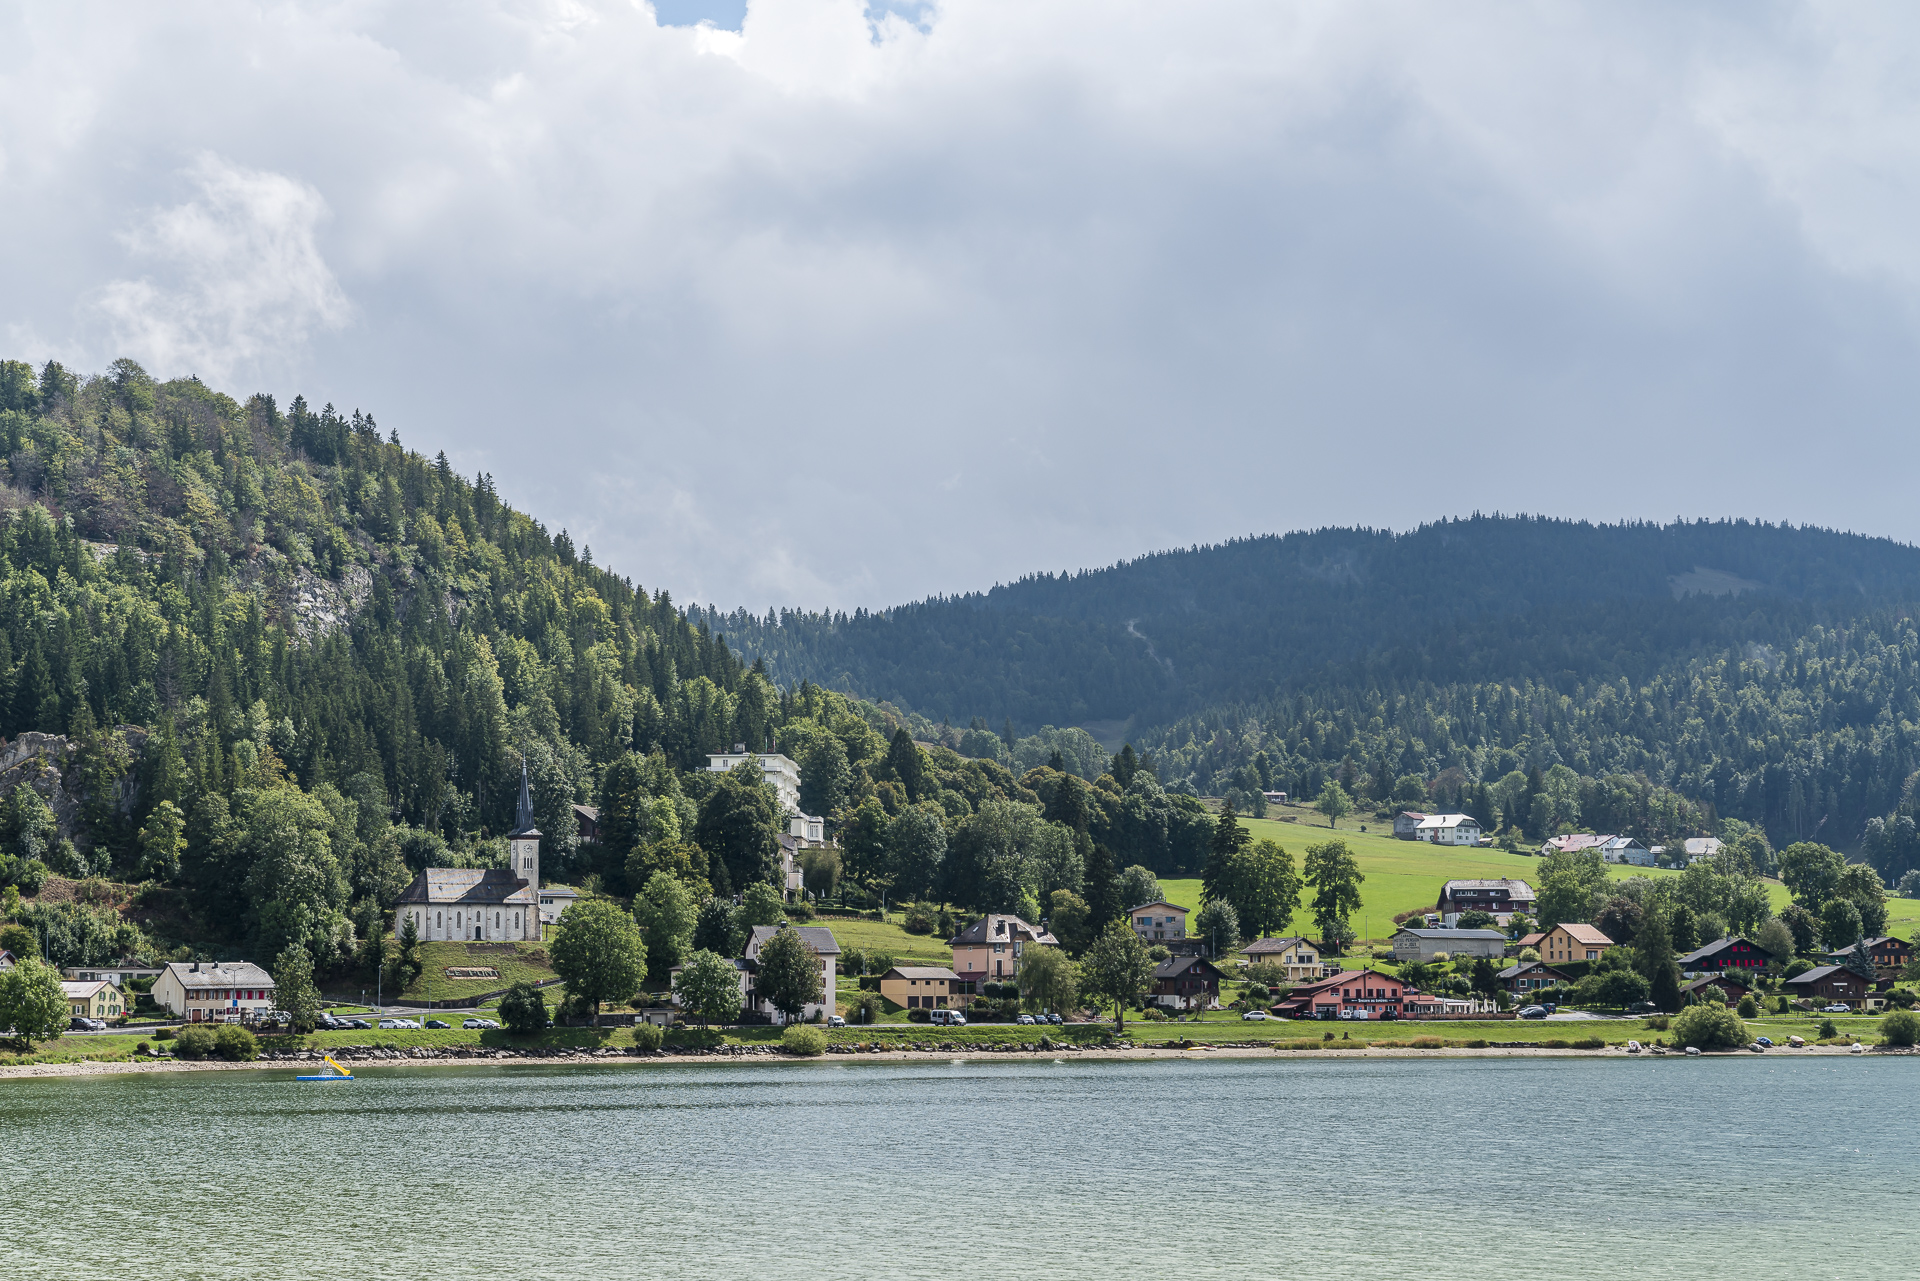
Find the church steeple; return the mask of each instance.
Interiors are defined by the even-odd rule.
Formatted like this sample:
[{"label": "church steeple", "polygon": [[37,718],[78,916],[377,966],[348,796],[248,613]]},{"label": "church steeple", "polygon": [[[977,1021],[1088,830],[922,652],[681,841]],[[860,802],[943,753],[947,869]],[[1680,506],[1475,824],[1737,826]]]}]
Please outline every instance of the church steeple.
[{"label": "church steeple", "polygon": [[539,915],[539,893],[541,886],[539,859],[541,834],[535,826],[526,761],[522,756],[522,778],[515,826],[508,839],[511,872],[533,890],[531,929],[522,937],[532,939],[542,939],[544,934]]},{"label": "church steeple", "polygon": [[530,837],[537,838],[541,835],[535,827],[535,823],[530,795],[527,766],[523,755],[522,764],[522,779],[518,802],[515,828],[509,834],[510,838]]}]

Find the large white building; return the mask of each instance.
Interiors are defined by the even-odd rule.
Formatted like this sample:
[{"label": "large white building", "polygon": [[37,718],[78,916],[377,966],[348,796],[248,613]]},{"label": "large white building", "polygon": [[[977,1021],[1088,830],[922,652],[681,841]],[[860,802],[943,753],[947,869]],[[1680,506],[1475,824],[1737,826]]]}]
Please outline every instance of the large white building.
[{"label": "large white building", "polygon": [[1480,823],[1470,815],[1455,813],[1451,814],[1424,814],[1412,830],[1412,839],[1435,844],[1473,846],[1479,844],[1482,834]]},{"label": "large white building", "polygon": [[262,1017],[273,1010],[276,985],[269,973],[251,962],[178,962],[165,965],[151,988],[152,1001],[172,1014],[196,1022],[236,1021]]},{"label": "large white building", "polygon": [[409,917],[420,939],[431,941],[535,941],[544,937],[540,897],[540,832],[535,828],[525,763],[515,829],[509,835],[509,866],[505,869],[460,869],[430,868],[420,873],[399,897],[394,920],[395,933],[403,932]]},{"label": "large white building", "polygon": [[774,788],[784,811],[790,815],[802,815],[800,803],[800,770],[796,762],[780,753],[748,753],[744,744],[736,743],[732,753],[715,753],[709,755],[709,772],[725,773],[750,760],[758,761],[764,780]]}]

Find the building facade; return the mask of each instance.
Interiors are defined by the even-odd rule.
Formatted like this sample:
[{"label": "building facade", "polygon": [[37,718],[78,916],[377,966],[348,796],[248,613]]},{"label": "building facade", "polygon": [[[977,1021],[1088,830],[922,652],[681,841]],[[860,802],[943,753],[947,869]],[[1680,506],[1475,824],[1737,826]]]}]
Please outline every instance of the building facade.
[{"label": "building facade", "polygon": [[1436,909],[1446,927],[1453,928],[1461,914],[1471,910],[1485,911],[1503,923],[1516,913],[1532,914],[1536,909],[1537,895],[1525,880],[1508,879],[1455,879],[1444,882],[1437,900]]},{"label": "building facade", "polygon": [[1498,929],[1431,929],[1402,927],[1391,939],[1395,962],[1402,963],[1431,961],[1444,952],[1448,957],[1463,956],[1494,958],[1503,956],[1507,941],[1506,935]]},{"label": "building facade", "polygon": [[1242,952],[1249,964],[1262,963],[1277,964],[1285,967],[1288,982],[1293,983],[1316,980],[1326,976],[1326,963],[1321,957],[1318,946],[1312,940],[1301,937],[1262,938],[1248,945]]},{"label": "building facade", "polygon": [[[836,1013],[837,957],[842,953],[830,928],[815,926],[791,926],[819,960],[822,973],[821,998],[804,1006],[797,1017],[799,1021],[810,1021]],[[751,931],[740,966],[743,988],[743,1007],[757,1012],[779,1022],[785,1017],[759,993],[756,984],[759,956],[764,945],[778,933],[778,926],[754,926]]]},{"label": "building facade", "polygon": [[1221,972],[1208,960],[1192,957],[1173,957],[1153,970],[1149,1001],[1165,1008],[1185,1011],[1213,1008],[1218,1004]]},{"label": "building facade", "polygon": [[535,826],[525,762],[515,828],[508,836],[509,866],[505,869],[460,869],[430,868],[420,873],[397,899],[393,927],[396,934],[403,933],[409,922],[423,941],[535,941],[544,937],[540,882],[540,833]]},{"label": "building facade", "polygon": [[72,1016],[105,1020],[121,1018],[129,1011],[124,993],[112,983],[100,980],[85,981],[63,981],[61,985]]},{"label": "building facade", "polygon": [[1029,924],[1017,916],[1005,914],[988,914],[970,924],[954,936],[949,942],[960,994],[979,995],[981,982],[1012,982],[1017,976],[1021,959],[1028,947],[1057,946],[1058,940],[1043,928]]},{"label": "building facade", "polygon": [[959,977],[955,972],[944,967],[894,966],[879,978],[879,990],[883,999],[908,1009],[925,1008],[945,1008],[953,998]]},{"label": "building facade", "polygon": [[150,995],[155,1003],[175,1016],[192,1022],[253,1021],[272,1012],[276,985],[266,970],[249,962],[177,962],[166,965],[154,982]]},{"label": "building facade", "polygon": [[1186,938],[1186,921],[1190,910],[1161,900],[1132,908],[1127,914],[1138,937],[1149,944]]},{"label": "building facade", "polygon": [[1607,948],[1612,947],[1612,940],[1600,930],[1590,925],[1574,923],[1563,923],[1545,932],[1539,945],[1541,961],[1550,964],[1598,960]]}]

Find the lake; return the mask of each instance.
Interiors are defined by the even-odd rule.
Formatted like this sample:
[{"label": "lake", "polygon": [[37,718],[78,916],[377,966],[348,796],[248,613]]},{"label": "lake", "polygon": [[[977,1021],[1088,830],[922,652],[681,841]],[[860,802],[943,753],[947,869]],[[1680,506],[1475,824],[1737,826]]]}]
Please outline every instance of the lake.
[{"label": "lake", "polygon": [[949,1278],[972,1271],[1052,1277],[1568,1278],[1572,1277],[1905,1276],[1915,1264],[1910,1220],[1920,1162],[1920,1059],[1725,1058],[895,1064],[367,1070],[354,1084],[294,1084],[291,1069],[0,1081],[0,1255],[7,1278],[365,1278],[622,1277]]}]

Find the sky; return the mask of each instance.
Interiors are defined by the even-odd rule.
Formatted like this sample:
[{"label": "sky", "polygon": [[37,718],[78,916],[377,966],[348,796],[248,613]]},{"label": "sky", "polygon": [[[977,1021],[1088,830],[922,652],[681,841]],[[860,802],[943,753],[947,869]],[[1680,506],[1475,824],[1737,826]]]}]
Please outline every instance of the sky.
[{"label": "sky", "polygon": [[1748,515],[1920,540],[1915,415],[1920,368],[1920,9],[1892,4],[1424,3],[811,0],[342,3],[0,4],[0,355],[96,371],[125,355],[157,374],[371,412],[410,447],[494,476],[504,496],[647,588],[726,608],[879,606],[1244,534],[1341,524],[1398,528],[1483,510],[1604,519]]}]

